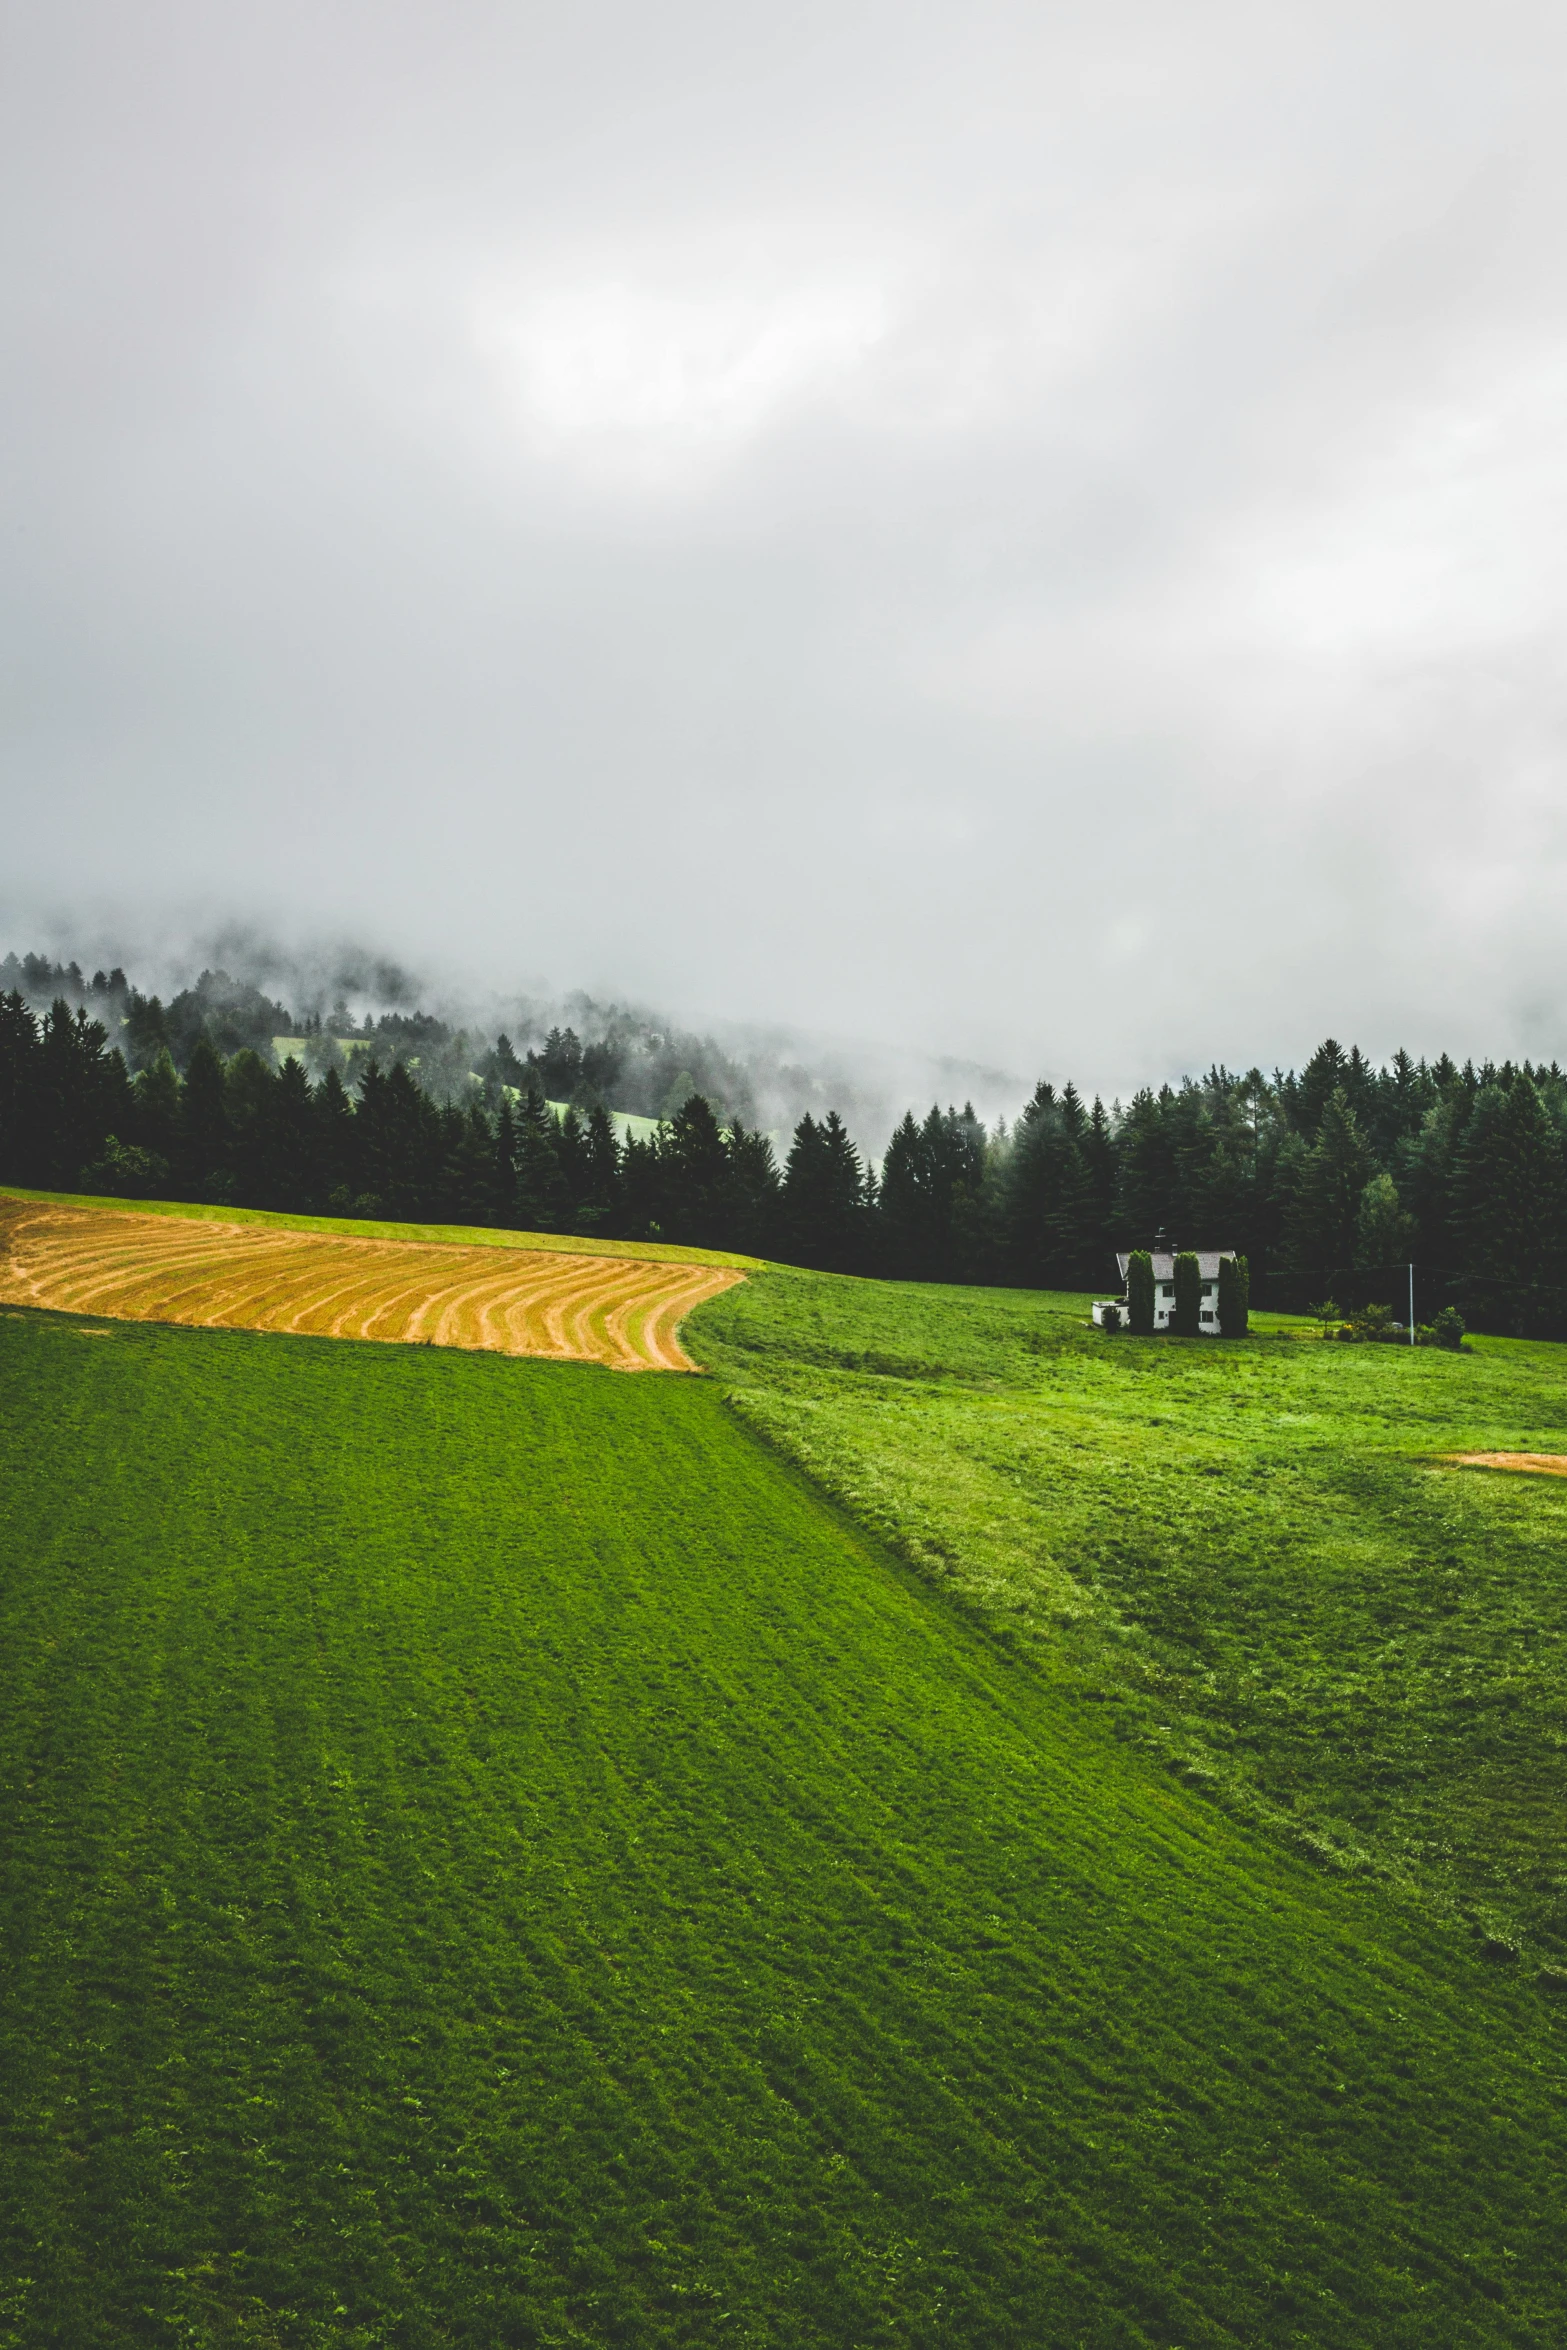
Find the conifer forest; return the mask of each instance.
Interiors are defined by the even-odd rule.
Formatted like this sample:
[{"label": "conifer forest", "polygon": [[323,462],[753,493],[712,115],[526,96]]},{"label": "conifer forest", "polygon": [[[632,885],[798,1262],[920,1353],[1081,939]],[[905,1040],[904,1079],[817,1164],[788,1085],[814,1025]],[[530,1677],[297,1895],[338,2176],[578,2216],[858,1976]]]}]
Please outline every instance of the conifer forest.
[{"label": "conifer forest", "polygon": [[1384,1067],[1328,1039],[1300,1071],[1211,1069],[1115,1103],[1042,1081],[1015,1120],[988,1127],[965,1105],[906,1112],[876,1165],[831,1108],[775,1138],[748,1121],[744,1072],[690,1041],[656,1123],[617,1115],[649,1101],[612,1046],[583,1045],[568,1028],[520,1055],[504,1035],[485,1045],[420,1015],[393,1015],[338,1036],[315,1020],[295,1051],[278,1054],[271,1038],[296,1026],[285,1007],[233,986],[190,992],[167,1009],[123,979],[9,957],[0,1009],[0,1180],[42,1188],[353,1216],[504,1226],[747,1251],[816,1268],[920,1280],[1080,1290],[1116,1287],[1115,1252],[1150,1245],[1235,1249],[1249,1258],[1254,1304],[1403,1302],[1413,1263],[1419,1319],[1452,1305],[1474,1326],[1527,1337],[1567,1331],[1567,1078],[1558,1066],[1393,1057]]}]

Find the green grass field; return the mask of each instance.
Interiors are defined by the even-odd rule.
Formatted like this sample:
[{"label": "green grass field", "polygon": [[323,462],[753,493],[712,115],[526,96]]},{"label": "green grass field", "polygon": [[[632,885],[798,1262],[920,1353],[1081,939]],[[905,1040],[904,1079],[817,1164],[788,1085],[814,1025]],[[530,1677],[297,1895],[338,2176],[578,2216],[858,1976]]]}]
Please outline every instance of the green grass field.
[{"label": "green grass field", "polygon": [[[1498,1967],[1393,1887],[1317,1868],[1172,1775],[1087,1694],[1066,1615],[1125,1632],[1126,1656],[1192,1637],[1137,1629],[1106,1532],[1095,1595],[1071,1533],[1092,1520],[1071,1476],[1024,1639],[1004,1642],[961,1597],[985,1517],[956,1498],[1015,1450],[1040,1512],[1047,1432],[1064,1449],[1117,1392],[1233,1473],[1210,1360],[1092,1356],[1041,1300],[965,1299],[772,1274],[704,1310],[691,1334],[722,1380],[650,1379],[440,1351],[0,1315],[4,1828],[0,2342],[9,2345],[446,2345],[1089,2346],[1555,2344],[1567,2309],[1563,2015],[1520,1967]],[[932,1514],[918,1570],[853,1526],[725,1408],[745,1371],[745,1408],[779,1432],[815,1416],[820,1460],[887,1459],[877,1397],[896,1398]],[[1379,1396],[1389,1473],[1415,1479],[1391,1435],[1389,1370],[1262,1345],[1224,1363],[1225,1395]],[[1515,1549],[1548,1497],[1473,1481],[1439,1488]],[[906,1538],[911,1485],[865,1501]],[[1492,1352],[1417,1371],[1484,1383]],[[932,1414],[953,1468],[948,1502],[923,1427]],[[962,1413],[992,1407],[991,1468]]]},{"label": "green grass field", "polygon": [[1143,1746],[1224,1804],[1334,1871],[1375,1872],[1492,1944],[1518,1944],[1527,1964],[1567,1965],[1567,1481],[1452,1470],[1435,1456],[1462,1449],[1567,1450],[1567,1349],[1483,1338],[1467,1354],[1323,1343],[1311,1325],[1264,1317],[1250,1342],[1111,1339],[1086,1328],[1087,1299],[841,1281],[775,1268],[702,1308],[687,1342],[724,1379],[741,1412],[998,1636],[1015,1641],[1073,1708]]}]

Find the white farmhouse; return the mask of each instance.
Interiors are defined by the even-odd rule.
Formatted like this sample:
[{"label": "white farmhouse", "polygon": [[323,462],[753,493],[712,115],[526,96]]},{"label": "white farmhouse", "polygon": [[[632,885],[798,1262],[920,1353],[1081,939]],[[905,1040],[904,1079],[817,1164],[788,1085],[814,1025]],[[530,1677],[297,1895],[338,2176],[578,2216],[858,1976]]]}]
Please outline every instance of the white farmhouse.
[{"label": "white farmhouse", "polygon": [[[1199,1334],[1219,1336],[1218,1281],[1221,1260],[1236,1256],[1233,1250],[1191,1252],[1197,1256],[1201,1286],[1200,1295]],[[1154,1292],[1154,1331],[1167,1331],[1173,1317],[1175,1301],[1174,1252],[1151,1251]],[[1118,1253],[1117,1263],[1124,1290],[1120,1299],[1093,1302],[1092,1313],[1094,1325],[1102,1325],[1106,1308],[1114,1305],[1124,1329],[1127,1325],[1128,1310],[1126,1288],[1130,1254]]]}]

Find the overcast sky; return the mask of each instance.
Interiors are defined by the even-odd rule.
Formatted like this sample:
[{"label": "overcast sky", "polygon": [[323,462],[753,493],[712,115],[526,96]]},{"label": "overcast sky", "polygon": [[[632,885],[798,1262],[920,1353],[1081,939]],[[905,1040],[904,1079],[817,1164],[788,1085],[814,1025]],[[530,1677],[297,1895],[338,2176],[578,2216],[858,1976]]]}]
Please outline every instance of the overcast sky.
[{"label": "overcast sky", "polygon": [[791,1022],[1120,1087],[1208,1062],[1297,1061],[1328,1030],[1367,1046],[1567,1055],[1564,750],[1567,721],[1567,17],[1545,5],[1032,5],[463,4],[0,4],[1,942],[161,943],[238,916],[302,939],[343,933],[487,982],[629,991],[685,1014]]}]

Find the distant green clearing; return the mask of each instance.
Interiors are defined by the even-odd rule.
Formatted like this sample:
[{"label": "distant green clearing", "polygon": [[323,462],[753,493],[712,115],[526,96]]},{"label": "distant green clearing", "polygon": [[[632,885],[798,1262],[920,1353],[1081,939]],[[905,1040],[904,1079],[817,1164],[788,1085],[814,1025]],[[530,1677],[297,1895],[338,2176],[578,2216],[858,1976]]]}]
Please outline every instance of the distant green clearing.
[{"label": "distant green clearing", "polygon": [[1308,1326],[1265,1317],[1250,1342],[1111,1339],[1085,1329],[1085,1298],[855,1282],[771,1268],[699,1311],[686,1344],[731,1387],[740,1410],[922,1569],[1026,1653],[1075,1711],[1161,1755],[1223,1801],[1333,1868],[1384,1873],[1494,1941],[1521,1938],[1533,1958],[1567,1966],[1567,1489],[1555,1479],[1489,1476],[1431,1465],[1445,1451],[1567,1449],[1567,1348],[1483,1339],[1467,1354],[1319,1342]]},{"label": "distant green clearing", "polygon": [[[1033,1669],[835,1513],[732,1418],[718,1387],[445,1352],[0,1315],[4,1388],[0,1907],[5,2103],[0,2121],[0,2342],[18,2350],[134,2345],[899,2346],[1550,2345],[1564,2321],[1562,2015],[1515,1969],[1489,1967],[1386,1890],[1314,1871],[1169,1776],[1061,1677]],[[902,1395],[918,1462],[927,1415],[993,1406],[992,1461],[1031,1441],[1024,1482],[1042,1478],[1042,1379],[1077,1382],[1056,1433],[1104,1426],[1115,1384],[1195,1419],[1219,1357],[1091,1358],[1038,1300],[978,1298],[965,1336],[938,1295],[915,1293],[901,1322],[869,1284],[754,1284],[822,1360],[763,1356],[767,1317],[708,1307],[694,1337],[753,1367],[750,1401],[848,1444],[864,1397]],[[1550,1496],[1456,1477],[1428,1507],[1505,1514]],[[956,1482],[997,1474],[961,1417],[946,1418]],[[1224,1367],[1229,1391],[1274,1398],[1263,1350]],[[1291,1376],[1381,1381],[1345,1352]],[[832,1347],[887,1356],[876,1371],[831,1369]],[[1007,1331],[1012,1385],[986,1386]]]},{"label": "distant green clearing", "polygon": [[[620,1110],[610,1110],[608,1114],[620,1142],[634,1138],[645,1142],[659,1131],[658,1119]],[[274,1056],[279,1064],[290,1058],[306,1063],[309,1047],[320,1042],[318,1038],[277,1035],[271,1039]],[[334,1040],[344,1055],[375,1051],[375,1040],[370,1038],[338,1038]],[[564,1101],[550,1100],[547,1105],[557,1119],[562,1119],[570,1105]],[[507,1087],[505,1091],[514,1102],[521,1098],[517,1088]],[[418,1056],[414,1056],[409,1064],[416,1072],[420,1065]]]},{"label": "distant green clearing", "polygon": [[[660,1123],[658,1119],[620,1110],[610,1110],[608,1114],[618,1140],[623,1144],[630,1139],[647,1142],[660,1132]],[[558,1120],[563,1119],[570,1104],[550,1099],[547,1106]]]}]

